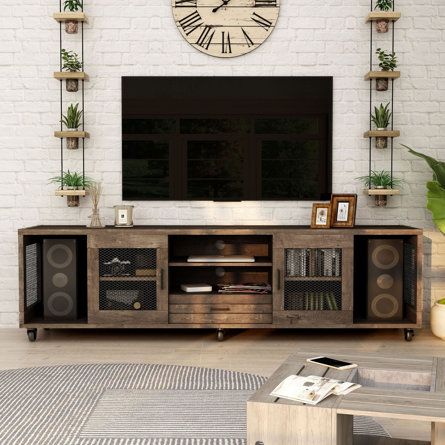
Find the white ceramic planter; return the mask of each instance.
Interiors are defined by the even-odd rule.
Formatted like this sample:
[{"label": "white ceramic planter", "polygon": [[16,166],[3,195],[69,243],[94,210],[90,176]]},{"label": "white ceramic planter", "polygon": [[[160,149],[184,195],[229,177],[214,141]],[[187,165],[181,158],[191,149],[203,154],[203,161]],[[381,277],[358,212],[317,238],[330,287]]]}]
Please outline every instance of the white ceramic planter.
[{"label": "white ceramic planter", "polygon": [[441,339],[445,340],[445,304],[440,304],[436,302],[431,311],[431,329],[433,334]]}]

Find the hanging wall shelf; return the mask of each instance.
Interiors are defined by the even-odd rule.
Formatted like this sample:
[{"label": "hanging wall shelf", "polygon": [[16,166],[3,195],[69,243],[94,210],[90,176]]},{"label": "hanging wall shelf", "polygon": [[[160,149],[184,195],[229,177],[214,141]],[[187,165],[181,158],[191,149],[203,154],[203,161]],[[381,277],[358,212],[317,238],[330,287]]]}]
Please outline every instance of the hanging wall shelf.
[{"label": "hanging wall shelf", "polygon": [[88,132],[84,131],[55,131],[53,135],[57,138],[89,138],[90,136]]},{"label": "hanging wall shelf", "polygon": [[401,71],[385,71],[379,70],[381,71],[369,71],[365,76],[365,80],[376,79],[381,79],[385,78],[392,79],[400,78],[401,73],[399,72]]},{"label": "hanging wall shelf", "polygon": [[59,12],[53,14],[53,18],[57,21],[59,22],[72,21],[87,22],[87,16],[82,12]]},{"label": "hanging wall shelf", "polygon": [[60,72],[61,71],[57,72],[53,73],[54,78],[60,80],[73,79],[84,80],[88,80],[88,75],[84,72],[79,72],[81,71],[75,72],[66,71]]},{"label": "hanging wall shelf", "polygon": [[85,196],[86,194],[86,190],[56,190],[55,193],[56,196]]},{"label": "hanging wall shelf", "polygon": [[389,196],[394,195],[398,195],[400,194],[400,190],[396,189],[369,189],[364,191],[370,196],[386,195]]},{"label": "hanging wall shelf", "polygon": [[396,130],[369,130],[371,131],[366,131],[364,134],[364,138],[383,137],[388,137],[392,138],[399,137],[400,135],[400,131]]},{"label": "hanging wall shelf", "polygon": [[387,20],[395,22],[396,21],[401,18],[401,14],[400,12],[390,11],[387,12],[383,11],[373,11],[368,14],[368,15],[366,19],[366,22],[372,21]]}]

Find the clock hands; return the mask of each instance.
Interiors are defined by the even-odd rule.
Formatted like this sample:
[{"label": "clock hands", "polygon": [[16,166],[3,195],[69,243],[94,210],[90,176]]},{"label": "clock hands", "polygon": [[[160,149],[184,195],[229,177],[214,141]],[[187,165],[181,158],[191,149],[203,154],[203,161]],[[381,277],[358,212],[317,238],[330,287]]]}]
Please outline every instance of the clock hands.
[{"label": "clock hands", "polygon": [[217,12],[220,8],[227,5],[230,1],[231,0],[222,0],[222,4],[216,7],[212,10],[213,13]]}]

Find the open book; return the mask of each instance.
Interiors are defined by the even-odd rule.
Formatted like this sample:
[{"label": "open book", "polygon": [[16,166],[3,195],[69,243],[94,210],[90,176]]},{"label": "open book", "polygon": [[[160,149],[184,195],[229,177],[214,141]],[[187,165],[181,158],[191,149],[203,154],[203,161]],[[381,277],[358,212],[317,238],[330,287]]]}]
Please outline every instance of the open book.
[{"label": "open book", "polygon": [[310,376],[304,377],[295,375],[291,375],[281,382],[271,393],[272,396],[278,397],[313,405],[317,404],[331,395],[345,395],[361,387],[361,385],[351,382],[346,382],[318,376]]}]

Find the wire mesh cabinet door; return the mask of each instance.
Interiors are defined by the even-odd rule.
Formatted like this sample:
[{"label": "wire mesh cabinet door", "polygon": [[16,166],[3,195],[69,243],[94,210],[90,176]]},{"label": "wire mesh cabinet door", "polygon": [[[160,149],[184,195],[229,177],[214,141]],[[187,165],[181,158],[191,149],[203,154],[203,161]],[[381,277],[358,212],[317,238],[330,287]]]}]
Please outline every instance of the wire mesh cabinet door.
[{"label": "wire mesh cabinet door", "polygon": [[327,235],[323,233],[316,236],[288,234],[278,235],[274,241],[274,324],[306,327],[329,326],[350,326],[353,320],[352,305],[353,284],[352,279],[352,267],[353,237],[348,235]]},{"label": "wire mesh cabinet door", "polygon": [[168,323],[168,292],[167,288],[168,278],[168,268],[167,237],[142,233],[132,234],[127,232],[128,228],[120,231],[114,230],[90,236],[88,246],[89,274],[88,278],[89,290],[88,314],[90,323],[108,324],[118,327],[138,327],[149,326],[156,323]]}]

